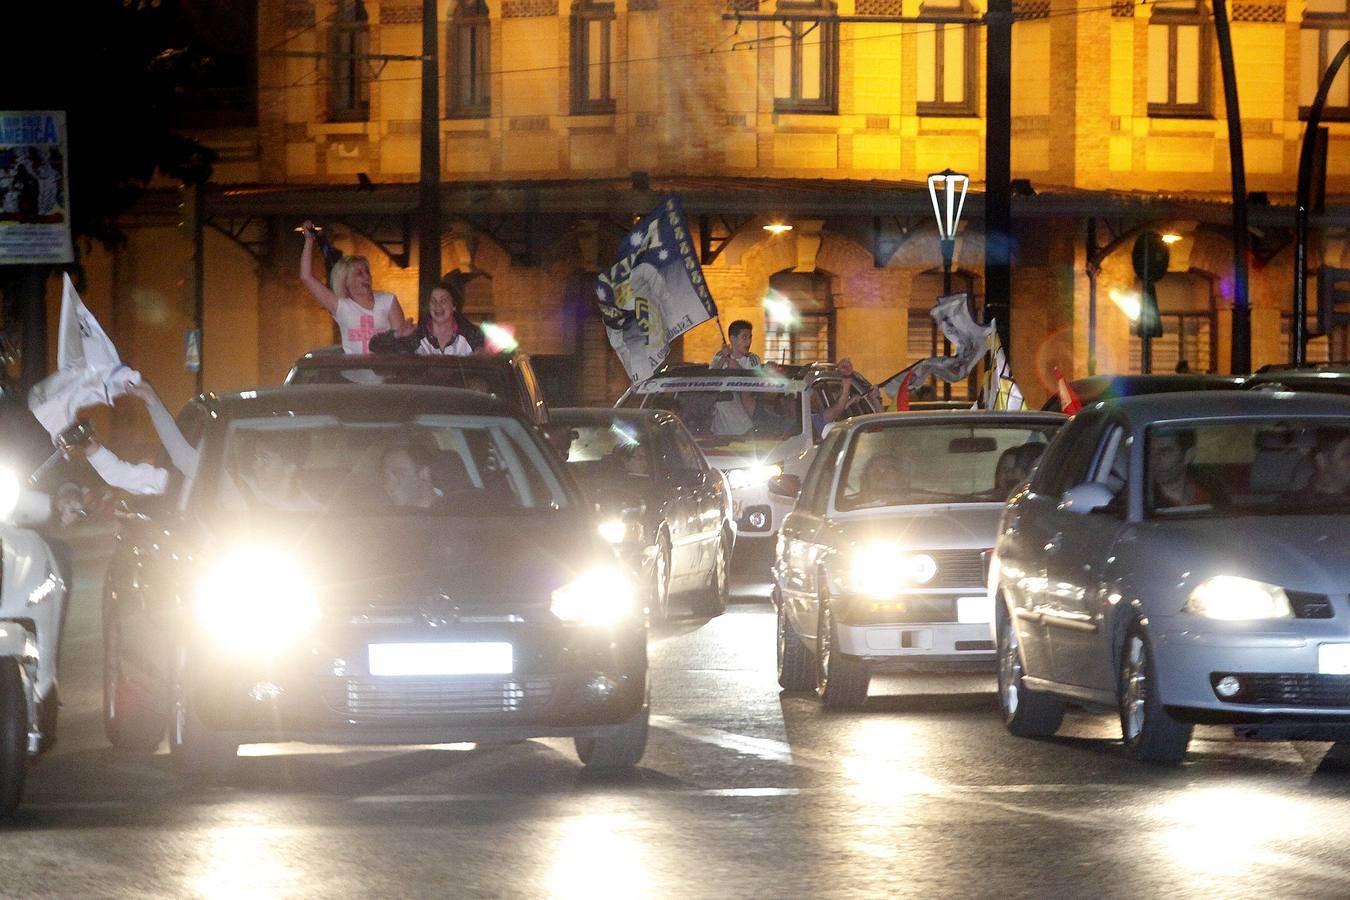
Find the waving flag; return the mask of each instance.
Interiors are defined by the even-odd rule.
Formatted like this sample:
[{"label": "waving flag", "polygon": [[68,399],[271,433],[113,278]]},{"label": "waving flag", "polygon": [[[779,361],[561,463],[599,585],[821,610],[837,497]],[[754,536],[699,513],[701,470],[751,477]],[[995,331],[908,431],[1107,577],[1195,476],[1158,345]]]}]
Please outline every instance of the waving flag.
[{"label": "waving flag", "polygon": [[954,355],[929,357],[899,372],[882,382],[879,387],[898,401],[901,388],[909,390],[923,384],[931,375],[953,384],[967,377],[985,354],[992,325],[978,325],[970,315],[967,293],[959,293],[940,297],[929,313],[952,346]]},{"label": "waving flag", "polygon": [[139,382],[139,374],[122,363],[115,347],[94,317],[83,304],[69,277],[67,273],[63,277],[63,292],[58,339],[58,370],[34,386],[29,393],[28,404],[31,411],[53,437],[74,422],[80,409],[91,405],[111,405],[115,398],[125,392],[126,384]]},{"label": "waving flag", "polygon": [[635,225],[618,249],[618,261],[597,279],[596,300],[611,344],[632,381],[648,378],[667,356],[671,340],[718,313],[709,291],[678,198],[670,197],[658,208]]},{"label": "waving flag", "polygon": [[986,375],[986,382],[982,395],[982,405],[992,410],[1019,410],[1025,408],[1025,403],[1022,395],[1012,376],[1006,354],[992,322],[989,327],[990,335],[988,341],[989,360]]},{"label": "waving flag", "polygon": [[1064,376],[1061,370],[1056,366],[1053,371],[1057,381],[1057,392],[1061,405],[1061,411],[1067,415],[1072,415],[1082,409],[1082,402]]}]

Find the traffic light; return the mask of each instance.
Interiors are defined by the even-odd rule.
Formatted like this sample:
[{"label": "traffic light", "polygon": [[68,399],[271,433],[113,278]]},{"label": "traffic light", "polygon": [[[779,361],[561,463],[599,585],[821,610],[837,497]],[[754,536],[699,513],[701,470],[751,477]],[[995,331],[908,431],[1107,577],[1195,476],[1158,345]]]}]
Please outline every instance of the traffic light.
[{"label": "traffic light", "polygon": [[1337,327],[1350,324],[1350,269],[1324,266],[1318,269],[1318,295],[1316,332],[1318,336],[1327,334]]}]

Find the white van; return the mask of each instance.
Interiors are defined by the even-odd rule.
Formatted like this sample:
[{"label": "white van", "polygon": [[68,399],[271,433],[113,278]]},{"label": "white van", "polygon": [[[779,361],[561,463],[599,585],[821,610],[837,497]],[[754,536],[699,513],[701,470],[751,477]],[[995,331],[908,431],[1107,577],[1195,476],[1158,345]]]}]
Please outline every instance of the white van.
[{"label": "white van", "polygon": [[[620,407],[658,408],[673,411],[689,429],[711,464],[726,473],[731,489],[739,539],[772,538],[795,501],[791,496],[772,494],[769,489],[769,480],[781,475],[803,476],[824,424],[818,412],[836,403],[845,381],[833,363],[814,363],[796,366],[775,366],[750,370],[716,370],[694,364],[664,367],[651,377],[630,387],[616,404]],[[854,373],[854,396],[840,418],[881,411],[881,407],[870,397],[873,385]]]}]

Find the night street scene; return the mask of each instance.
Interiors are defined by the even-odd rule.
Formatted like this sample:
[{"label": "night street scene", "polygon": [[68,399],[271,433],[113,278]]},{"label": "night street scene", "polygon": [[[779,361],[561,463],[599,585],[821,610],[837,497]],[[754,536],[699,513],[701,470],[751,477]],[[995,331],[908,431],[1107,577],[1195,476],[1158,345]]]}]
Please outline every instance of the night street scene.
[{"label": "night street scene", "polygon": [[6,7],[0,102],[0,897],[31,898],[1083,898],[1317,898],[1350,895],[1350,0],[77,0],[20,0]]}]

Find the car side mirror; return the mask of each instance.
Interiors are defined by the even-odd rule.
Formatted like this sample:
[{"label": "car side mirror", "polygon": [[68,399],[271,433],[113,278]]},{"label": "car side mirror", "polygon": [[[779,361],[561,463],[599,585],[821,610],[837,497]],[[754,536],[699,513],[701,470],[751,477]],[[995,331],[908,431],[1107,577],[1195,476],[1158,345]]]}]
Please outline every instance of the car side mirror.
[{"label": "car side mirror", "polygon": [[1115,493],[1107,486],[1099,482],[1086,482],[1070,488],[1063,494],[1057,508],[1062,511],[1084,514],[1099,510],[1109,505],[1115,497]]},{"label": "car side mirror", "polygon": [[797,498],[801,490],[801,479],[795,474],[786,473],[771,477],[767,483],[767,489],[769,493],[775,496],[791,499]]}]

